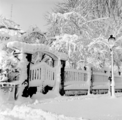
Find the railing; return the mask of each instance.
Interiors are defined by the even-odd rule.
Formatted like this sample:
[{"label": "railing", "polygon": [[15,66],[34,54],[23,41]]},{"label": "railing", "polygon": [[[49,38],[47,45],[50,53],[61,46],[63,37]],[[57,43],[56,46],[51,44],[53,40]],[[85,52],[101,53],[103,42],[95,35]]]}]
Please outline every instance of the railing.
[{"label": "railing", "polygon": [[107,70],[99,70],[101,71],[97,70],[93,70],[92,75],[92,80],[91,85],[92,89],[109,89],[109,86],[110,82],[108,78],[109,78],[109,71]]},{"label": "railing", "polygon": [[117,73],[114,75],[115,85],[115,89],[122,89],[122,75]]},{"label": "railing", "polygon": [[68,69],[65,69],[65,82],[68,81],[87,81],[87,76],[88,72],[84,70]]},{"label": "railing", "polygon": [[74,89],[87,89],[88,90],[90,86],[89,87],[89,83],[88,80],[89,82],[88,78],[89,72],[86,70],[85,69],[83,70],[70,69],[66,68],[68,69],[65,69],[65,74],[64,87],[65,90],[71,89],[69,90]]},{"label": "railing", "polygon": [[[86,68],[85,68],[81,70],[66,68],[64,73],[65,77],[64,82],[64,87],[65,91],[67,89],[109,89],[110,87],[110,80],[108,79],[110,75],[110,71],[108,70],[103,70],[105,69],[98,71],[100,70],[96,70],[90,71]],[[56,81],[55,74],[56,70],[55,68],[48,65],[44,62],[42,62],[30,66],[30,86],[38,86],[44,84],[51,84],[49,85],[54,86],[54,83]],[[116,74],[115,75],[115,88],[118,89],[122,88],[122,75]],[[91,78],[92,76],[92,80]],[[51,83],[52,81],[53,83]]]}]

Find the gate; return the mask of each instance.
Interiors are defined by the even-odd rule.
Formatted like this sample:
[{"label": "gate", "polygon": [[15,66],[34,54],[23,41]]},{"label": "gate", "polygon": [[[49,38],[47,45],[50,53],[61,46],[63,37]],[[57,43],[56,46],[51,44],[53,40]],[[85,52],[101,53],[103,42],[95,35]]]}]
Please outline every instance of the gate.
[{"label": "gate", "polygon": [[54,67],[49,66],[48,64],[44,62],[39,62],[41,63],[31,64],[30,67],[30,71],[29,86],[32,87],[42,87],[42,88],[46,86],[48,86],[53,87],[55,83],[55,74],[56,68]]},{"label": "gate", "polygon": [[58,52],[54,49],[49,47],[49,46],[42,44],[32,44],[16,41],[11,41],[13,42],[9,42],[7,45],[9,48],[14,49],[20,52],[20,56],[19,60],[21,72],[19,78],[19,83],[18,83],[20,87],[18,87],[19,91],[18,94],[23,96],[26,97],[30,96],[30,97],[37,92],[41,92],[45,94],[49,91],[47,90],[53,90],[53,92],[57,95],[59,95],[61,78],[60,73],[61,75],[61,61],[65,61],[64,62],[68,59],[68,56],[64,53]]},{"label": "gate", "polygon": [[57,67],[56,63],[57,61],[53,58],[47,54],[42,52],[34,52],[36,53],[32,54],[30,65],[29,72],[29,85],[30,93],[35,90],[34,94],[36,92],[41,92],[45,94],[50,90],[52,90],[54,87],[56,83],[56,77],[57,79],[56,72],[56,68],[57,70],[56,65]]}]

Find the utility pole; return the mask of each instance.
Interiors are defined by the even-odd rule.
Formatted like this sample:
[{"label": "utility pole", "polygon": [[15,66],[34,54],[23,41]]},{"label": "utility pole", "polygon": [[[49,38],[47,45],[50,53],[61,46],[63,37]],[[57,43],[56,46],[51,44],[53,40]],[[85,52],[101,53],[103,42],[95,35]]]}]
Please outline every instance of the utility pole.
[{"label": "utility pole", "polygon": [[13,4],[12,2],[11,7],[10,17],[11,21],[12,19],[13,15],[12,17],[13,13]]}]

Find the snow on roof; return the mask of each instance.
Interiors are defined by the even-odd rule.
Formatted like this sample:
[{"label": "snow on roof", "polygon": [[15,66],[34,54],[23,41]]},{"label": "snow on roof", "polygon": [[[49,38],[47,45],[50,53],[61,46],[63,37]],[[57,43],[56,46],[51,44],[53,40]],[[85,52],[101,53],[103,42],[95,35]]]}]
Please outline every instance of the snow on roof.
[{"label": "snow on roof", "polygon": [[7,42],[7,47],[17,50],[18,50],[22,51],[21,50],[25,53],[29,53],[32,54],[38,51],[42,51],[42,52],[50,54],[51,56],[59,58],[63,60],[67,60],[68,58],[68,56],[64,53],[58,52],[50,47],[46,45],[42,44],[32,44],[16,41],[12,41],[8,43]]},{"label": "snow on roof", "polygon": [[6,28],[15,30],[19,30],[19,24],[17,24],[13,21],[5,18],[1,16],[0,17],[0,28]]}]

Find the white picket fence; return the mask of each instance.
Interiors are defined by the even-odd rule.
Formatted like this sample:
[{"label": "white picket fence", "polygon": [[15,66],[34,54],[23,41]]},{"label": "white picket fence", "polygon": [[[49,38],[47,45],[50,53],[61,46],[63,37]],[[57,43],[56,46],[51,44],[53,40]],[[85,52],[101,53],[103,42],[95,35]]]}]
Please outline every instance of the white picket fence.
[{"label": "white picket fence", "polygon": [[122,75],[117,73],[114,75],[115,85],[116,92],[117,91],[121,91],[122,93]]},{"label": "white picket fence", "polygon": [[[82,70],[79,70],[66,68],[65,71],[64,89],[65,90],[76,90],[81,89],[81,90],[85,89],[89,90],[87,89],[96,90],[94,89],[99,90],[97,89],[101,90],[105,90],[103,89],[109,90],[110,88],[110,80],[108,79],[110,75],[110,71],[108,70],[102,69],[104,70],[94,70],[89,73],[90,71],[84,70],[86,69]],[[121,91],[122,89],[122,75],[116,74],[114,75],[115,85],[115,90],[117,91]],[[89,77],[90,74],[92,79],[90,79],[90,75]]]},{"label": "white picket fence", "polygon": [[[64,90],[91,90],[100,89],[104,90],[105,89],[109,90],[110,88],[110,80],[108,79],[110,75],[110,71],[104,69],[99,71],[94,69],[93,71],[89,71],[88,69],[84,67],[84,69],[80,70],[73,69],[69,68],[65,68],[64,74],[65,72],[64,83]],[[30,77],[29,86],[32,87],[36,87],[49,85],[49,86],[53,87],[55,86],[56,78],[56,68],[50,66],[44,62],[40,62],[42,63],[32,64],[30,66]],[[122,75],[116,74],[115,75],[115,89],[119,91],[121,88],[122,90]]]},{"label": "white picket fence", "polygon": [[92,89],[109,89],[110,83],[110,81],[108,80],[110,73],[109,72],[111,71],[106,70],[102,69],[104,70],[95,70],[95,68],[92,72],[92,84],[91,82]]},{"label": "white picket fence", "polygon": [[79,89],[88,89],[89,88],[88,75],[88,71],[84,69],[85,70],[79,70],[66,68],[65,71],[65,75],[64,86],[64,90]]}]

